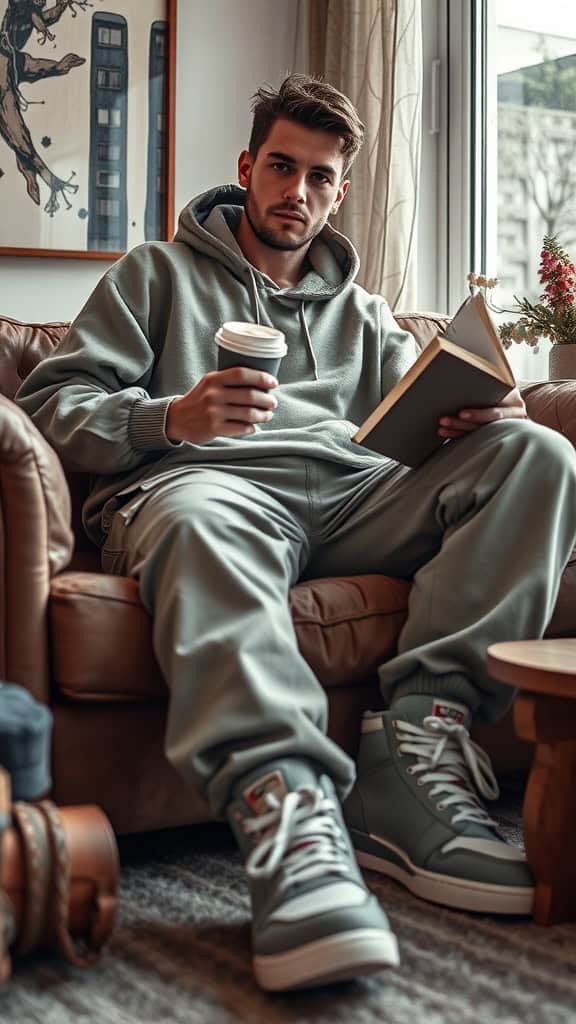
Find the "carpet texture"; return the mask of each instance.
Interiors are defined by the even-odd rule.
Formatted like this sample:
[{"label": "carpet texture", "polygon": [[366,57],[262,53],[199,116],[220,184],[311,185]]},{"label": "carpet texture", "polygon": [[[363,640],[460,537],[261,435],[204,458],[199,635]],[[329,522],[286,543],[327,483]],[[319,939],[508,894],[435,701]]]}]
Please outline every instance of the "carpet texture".
[{"label": "carpet texture", "polygon": [[[242,868],[228,829],[214,824],[121,840],[122,865],[120,909],[115,934],[97,967],[87,971],[71,968],[55,957],[44,956],[16,964],[12,980],[0,992],[0,1021],[4,1024],[169,1024],[377,1024],[471,1024],[475,1022],[514,1024],[576,1024],[576,923],[543,929],[521,919],[500,919],[445,910],[419,901],[395,883],[368,872],[368,883],[383,901],[399,939],[402,959],[401,968],[341,986],[288,995],[264,995],[253,982],[250,964],[249,909]],[[518,839],[518,799],[509,795],[499,806],[498,819],[511,839]]]}]

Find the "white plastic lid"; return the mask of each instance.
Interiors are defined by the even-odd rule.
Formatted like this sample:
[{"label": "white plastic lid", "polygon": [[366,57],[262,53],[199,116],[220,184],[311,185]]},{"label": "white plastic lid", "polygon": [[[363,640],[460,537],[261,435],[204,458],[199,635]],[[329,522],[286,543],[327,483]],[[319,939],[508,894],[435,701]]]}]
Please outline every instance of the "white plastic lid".
[{"label": "white plastic lid", "polygon": [[216,340],[220,346],[229,350],[249,355],[269,357],[284,356],[287,351],[284,334],[274,327],[246,322],[225,322],[216,333]]}]

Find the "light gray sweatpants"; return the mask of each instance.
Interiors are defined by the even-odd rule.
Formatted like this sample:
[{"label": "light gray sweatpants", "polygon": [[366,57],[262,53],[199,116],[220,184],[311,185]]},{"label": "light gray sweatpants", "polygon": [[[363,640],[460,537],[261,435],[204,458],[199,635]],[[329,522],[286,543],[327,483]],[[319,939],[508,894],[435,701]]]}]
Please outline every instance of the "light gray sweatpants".
[{"label": "light gray sweatpants", "polygon": [[167,756],[190,783],[209,800],[215,814],[223,812],[234,780],[258,765],[283,756],[310,757],[330,774],[343,798],[355,777],[353,762],[326,736],[327,696],[298,650],[287,600],[289,588],[302,577],[378,573],[413,579],[408,618],[399,639],[398,654],[379,670],[384,697],[426,692],[459,699],[488,718],[496,718],[507,708],[513,692],[486,675],[485,652],[491,642],[541,636],[554,608],[560,576],[576,540],[576,452],[559,434],[526,421],[498,421],[446,447],[417,470],[408,470],[385,459],[360,470],[323,460],[288,457],[188,467],[153,487],[133,491],[114,515],[103,553],[104,571],[129,574],[139,580],[142,601],[153,617],[155,652],[171,693],[166,742]]}]

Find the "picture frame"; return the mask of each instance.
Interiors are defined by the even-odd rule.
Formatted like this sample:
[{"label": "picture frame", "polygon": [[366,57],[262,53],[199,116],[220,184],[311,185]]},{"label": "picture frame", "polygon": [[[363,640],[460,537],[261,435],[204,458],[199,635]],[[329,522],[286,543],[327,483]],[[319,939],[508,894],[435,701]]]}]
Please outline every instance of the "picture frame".
[{"label": "picture frame", "polygon": [[174,176],[176,25],[176,0],[43,0],[0,0],[0,155],[0,256],[27,256],[114,260],[136,245],[153,239],[170,240],[174,231]]}]

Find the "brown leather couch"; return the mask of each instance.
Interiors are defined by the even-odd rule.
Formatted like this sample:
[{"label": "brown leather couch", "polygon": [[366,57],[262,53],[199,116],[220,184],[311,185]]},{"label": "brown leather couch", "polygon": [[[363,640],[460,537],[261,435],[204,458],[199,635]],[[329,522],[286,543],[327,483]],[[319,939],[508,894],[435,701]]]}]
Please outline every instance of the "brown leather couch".
[{"label": "brown leather couch", "polygon": [[[21,380],[58,342],[68,326],[64,323],[28,324],[0,316],[0,558],[2,563],[0,609],[0,678],[25,685],[36,698],[51,705],[54,717],[53,756],[53,796],[59,804],[98,802],[120,833],[202,821],[210,817],[207,808],[183,783],[162,754],[167,691],[152,651],[150,620],[139,600],[137,585],[132,579],[105,575],[100,571],[99,556],[82,531],[79,512],[89,484],[86,475],[64,472],[57,457],[12,398]],[[397,636],[406,615],[410,583],[374,575],[309,581],[292,588],[290,603],[301,650],[329,694],[331,736],[353,755],[362,710],[380,703],[374,667],[393,654]],[[576,445],[576,380],[527,385],[523,390],[531,417],[565,433]],[[497,772],[526,764],[530,749],[514,739],[509,715],[499,726],[483,727],[475,734],[492,755]],[[576,553],[563,576],[562,587],[547,636],[576,636]],[[446,320],[432,313],[397,317],[424,347]]]}]

